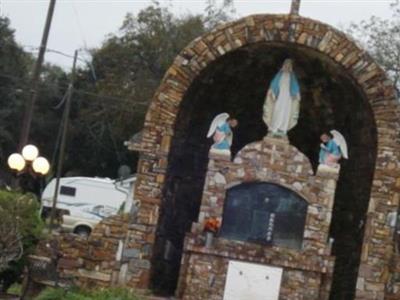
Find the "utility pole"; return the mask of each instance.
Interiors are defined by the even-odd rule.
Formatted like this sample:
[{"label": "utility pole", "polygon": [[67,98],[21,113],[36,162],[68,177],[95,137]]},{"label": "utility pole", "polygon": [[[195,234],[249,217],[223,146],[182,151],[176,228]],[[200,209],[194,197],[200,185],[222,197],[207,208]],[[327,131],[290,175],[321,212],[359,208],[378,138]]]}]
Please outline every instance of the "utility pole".
[{"label": "utility pole", "polygon": [[290,12],[291,15],[297,15],[298,17],[300,8],[301,1],[302,0],[292,0]]},{"label": "utility pole", "polygon": [[50,220],[50,232],[52,229],[54,224],[54,220],[56,216],[56,206],[58,198],[58,194],[60,182],[60,178],[62,173],[63,164],[65,152],[66,139],[69,120],[69,116],[72,96],[73,94],[76,69],[76,65],[78,53],[78,50],[75,50],[71,75],[70,81],[67,92],[67,97],[64,110],[63,117],[63,127],[61,139],[61,143],[59,153],[57,168],[56,177],[56,181],[54,193],[51,213]]},{"label": "utility pole", "polygon": [[29,92],[30,94],[30,98],[26,105],[24,113],[19,143],[18,147],[18,151],[21,151],[23,147],[27,144],[32,120],[34,105],[36,101],[38,94],[39,77],[40,75],[45,53],[51,24],[55,6],[57,0],[51,0],[48,9],[47,16],[44,29],[39,51],[37,60],[36,60],[32,76],[31,88]]}]

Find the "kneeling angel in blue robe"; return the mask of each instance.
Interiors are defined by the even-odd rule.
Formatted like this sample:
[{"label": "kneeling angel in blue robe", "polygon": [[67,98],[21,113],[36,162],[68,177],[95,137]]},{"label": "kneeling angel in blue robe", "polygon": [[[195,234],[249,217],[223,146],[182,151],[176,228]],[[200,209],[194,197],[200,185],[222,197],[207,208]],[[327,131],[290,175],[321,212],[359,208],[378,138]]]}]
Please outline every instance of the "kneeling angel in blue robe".
[{"label": "kneeling angel in blue robe", "polygon": [[322,142],[320,151],[319,156],[319,163],[325,165],[332,167],[338,167],[338,162],[342,157],[348,159],[347,143],[342,135],[336,130],[333,130],[329,133],[324,133],[320,136]]},{"label": "kneeling angel in blue robe", "polygon": [[230,149],[232,142],[233,134],[231,128],[236,127],[238,123],[236,119],[230,117],[228,113],[221,113],[215,117],[212,123],[208,132],[207,137],[209,138],[213,136],[214,143],[211,148],[211,151],[218,154],[230,154]]}]

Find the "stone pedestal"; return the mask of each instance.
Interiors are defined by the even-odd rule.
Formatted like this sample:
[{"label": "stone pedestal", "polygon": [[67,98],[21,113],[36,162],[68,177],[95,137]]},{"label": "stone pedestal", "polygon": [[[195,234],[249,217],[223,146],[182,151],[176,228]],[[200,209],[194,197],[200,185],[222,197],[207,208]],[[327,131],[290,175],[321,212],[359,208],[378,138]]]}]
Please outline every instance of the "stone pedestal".
[{"label": "stone pedestal", "polygon": [[[210,157],[198,222],[193,224],[191,233],[186,236],[181,269],[178,294],[184,299],[223,299],[227,268],[230,260],[238,260],[283,268],[283,276],[279,299],[328,299],[329,290],[334,263],[334,258],[330,255],[329,232],[334,195],[338,172],[326,169],[320,169],[315,176],[308,159],[284,138],[265,137],[262,141],[250,144],[240,151],[232,162],[212,156]],[[308,203],[308,208],[303,239],[302,249],[298,250],[272,246],[268,246],[216,237],[212,247],[205,247],[202,238],[203,223],[210,217],[222,219],[226,190],[243,182],[262,182],[273,183],[287,188],[302,196]]]}]

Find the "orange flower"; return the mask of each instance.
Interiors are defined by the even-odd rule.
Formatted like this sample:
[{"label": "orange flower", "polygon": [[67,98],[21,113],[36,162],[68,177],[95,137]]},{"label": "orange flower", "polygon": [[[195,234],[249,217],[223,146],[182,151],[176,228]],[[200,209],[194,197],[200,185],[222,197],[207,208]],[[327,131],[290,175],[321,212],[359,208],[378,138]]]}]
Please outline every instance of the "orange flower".
[{"label": "orange flower", "polygon": [[216,218],[209,218],[205,220],[204,231],[206,231],[216,233],[218,232],[220,225],[220,221]]}]

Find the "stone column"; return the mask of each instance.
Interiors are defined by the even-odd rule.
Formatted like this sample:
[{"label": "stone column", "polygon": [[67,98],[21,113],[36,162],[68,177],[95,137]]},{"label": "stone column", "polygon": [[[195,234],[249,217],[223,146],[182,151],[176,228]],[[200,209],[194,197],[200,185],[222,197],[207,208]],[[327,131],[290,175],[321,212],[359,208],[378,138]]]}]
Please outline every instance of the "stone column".
[{"label": "stone column", "polygon": [[292,0],[291,8],[290,10],[290,14],[295,15],[299,15],[300,6],[301,0]]}]

